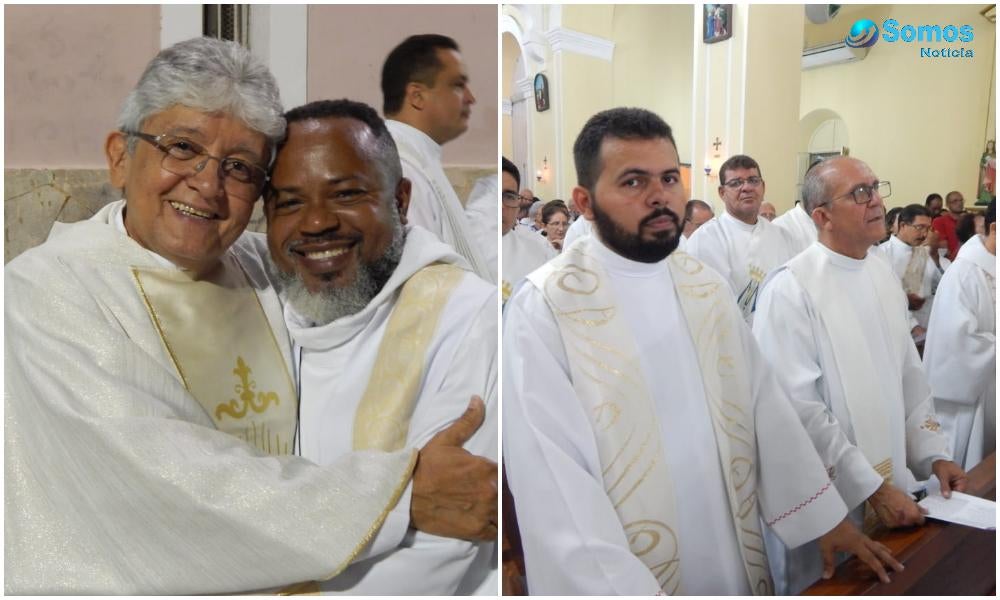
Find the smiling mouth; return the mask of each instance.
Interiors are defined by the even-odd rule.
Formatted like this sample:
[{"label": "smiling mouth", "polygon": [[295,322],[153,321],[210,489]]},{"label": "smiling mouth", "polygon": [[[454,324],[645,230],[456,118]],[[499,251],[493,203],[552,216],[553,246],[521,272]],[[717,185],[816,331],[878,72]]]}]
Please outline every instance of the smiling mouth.
[{"label": "smiling mouth", "polygon": [[333,258],[344,254],[348,251],[349,247],[340,247],[325,250],[305,252],[298,250],[294,250],[292,251],[309,260],[323,260]]},{"label": "smiling mouth", "polygon": [[186,215],[204,219],[213,219],[217,218],[217,215],[199,210],[188,205],[173,201],[169,201],[169,204],[176,210]]}]

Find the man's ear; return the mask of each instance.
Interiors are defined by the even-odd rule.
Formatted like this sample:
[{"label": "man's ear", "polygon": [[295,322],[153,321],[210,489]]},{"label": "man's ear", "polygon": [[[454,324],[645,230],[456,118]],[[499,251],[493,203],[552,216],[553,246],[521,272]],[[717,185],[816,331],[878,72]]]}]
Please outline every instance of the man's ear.
[{"label": "man's ear", "polygon": [[577,185],[572,191],[572,198],[577,210],[582,216],[588,220],[593,221],[594,217],[592,203],[592,198],[589,192],[586,188]]},{"label": "man's ear", "polygon": [[404,177],[400,179],[395,191],[395,198],[401,222],[404,226],[408,223],[407,218],[407,214],[412,186],[411,181]]},{"label": "man's ear", "polygon": [[128,162],[130,158],[127,151],[127,136],[120,131],[114,131],[108,134],[105,144],[105,151],[109,172],[109,176],[112,186],[124,191],[125,184],[127,173]]},{"label": "man's ear", "polygon": [[811,216],[819,231],[826,229],[831,222],[828,205],[821,205],[813,210]]},{"label": "man's ear", "polygon": [[424,92],[426,90],[426,86],[418,82],[409,82],[406,87],[405,96],[405,103],[416,110],[420,111],[424,109],[426,100]]}]

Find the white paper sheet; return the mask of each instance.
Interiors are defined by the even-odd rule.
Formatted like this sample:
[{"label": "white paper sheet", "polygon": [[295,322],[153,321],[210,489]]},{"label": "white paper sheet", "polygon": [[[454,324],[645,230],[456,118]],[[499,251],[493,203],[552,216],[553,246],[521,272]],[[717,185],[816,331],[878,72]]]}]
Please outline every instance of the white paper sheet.
[{"label": "white paper sheet", "polygon": [[940,491],[935,487],[930,487],[937,493],[930,494],[918,503],[929,511],[929,517],[944,521],[950,522],[986,530],[995,530],[996,520],[996,502],[953,491],[950,499],[946,499],[940,495]]}]

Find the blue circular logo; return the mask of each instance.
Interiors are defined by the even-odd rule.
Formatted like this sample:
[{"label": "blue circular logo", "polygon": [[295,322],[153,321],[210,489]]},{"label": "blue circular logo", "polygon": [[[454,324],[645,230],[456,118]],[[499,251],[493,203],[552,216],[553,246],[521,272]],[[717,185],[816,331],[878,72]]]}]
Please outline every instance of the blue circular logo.
[{"label": "blue circular logo", "polygon": [[872,46],[878,41],[879,35],[879,29],[875,22],[869,19],[862,19],[855,22],[851,28],[848,35],[844,40],[847,46],[855,48],[863,48]]}]

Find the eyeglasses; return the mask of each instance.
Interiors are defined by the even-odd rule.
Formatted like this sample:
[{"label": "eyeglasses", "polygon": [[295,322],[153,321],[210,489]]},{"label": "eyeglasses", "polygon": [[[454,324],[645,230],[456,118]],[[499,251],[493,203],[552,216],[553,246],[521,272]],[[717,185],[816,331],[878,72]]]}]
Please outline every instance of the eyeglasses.
[{"label": "eyeglasses", "polygon": [[908,223],[904,223],[904,225],[911,227],[917,230],[918,232],[925,233],[929,231],[931,226],[925,224],[915,225]]},{"label": "eyeglasses", "polygon": [[752,176],[745,179],[738,178],[727,181],[722,185],[732,190],[738,190],[745,184],[751,187],[756,187],[763,183],[763,179],[756,176]]},{"label": "eyeglasses", "polygon": [[202,146],[188,139],[164,134],[157,136],[141,132],[123,131],[126,135],[135,136],[151,144],[163,153],[161,167],[168,172],[184,177],[191,177],[203,171],[210,158],[218,161],[225,191],[232,196],[254,202],[259,196],[267,177],[266,171],[262,167],[247,161],[230,157],[221,158],[208,154]]},{"label": "eyeglasses", "polygon": [[868,204],[873,199],[873,192],[877,192],[882,199],[891,196],[891,186],[889,181],[881,181],[871,185],[862,184],[845,194],[832,198],[827,202],[830,203],[837,199],[853,195],[853,199],[856,204]]},{"label": "eyeglasses", "polygon": [[501,198],[503,206],[512,207],[519,207],[521,197],[515,192],[503,192]]}]

